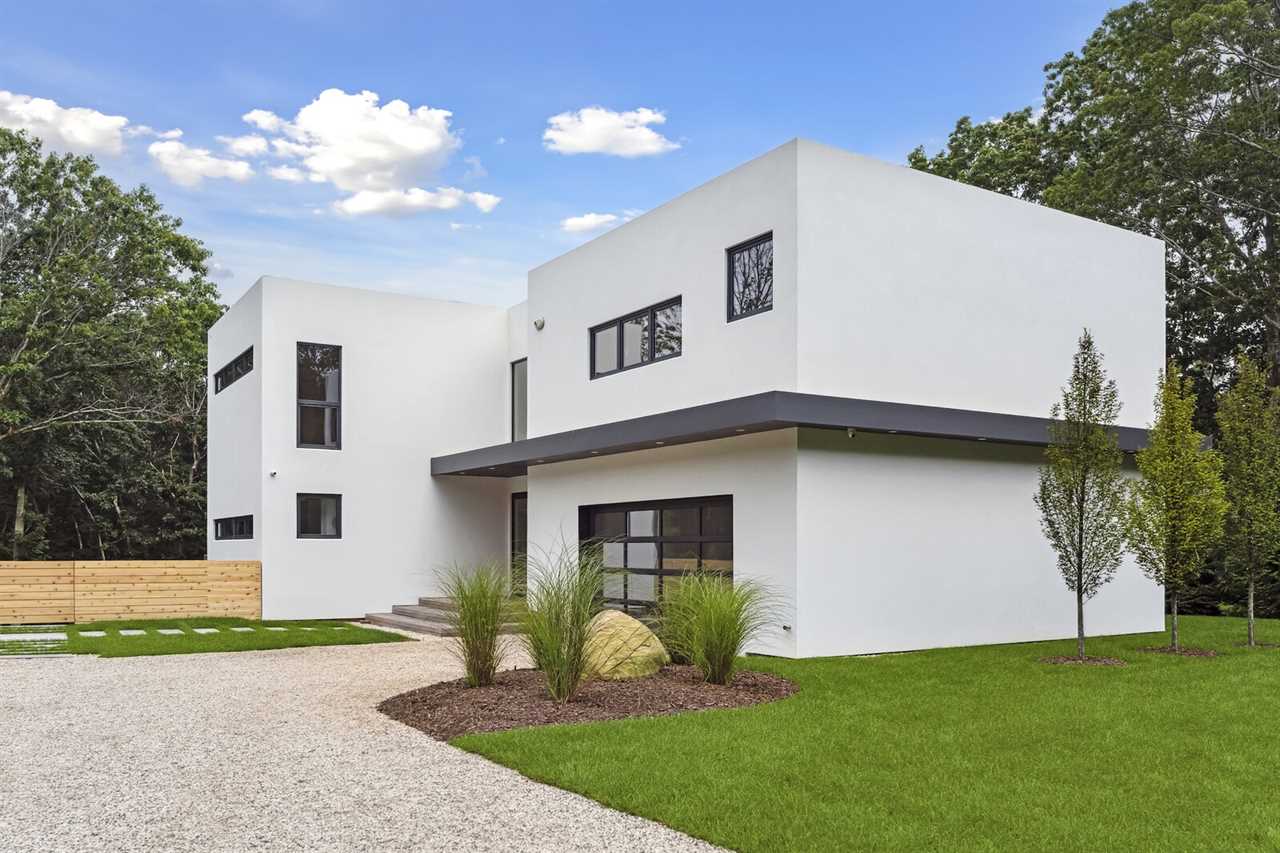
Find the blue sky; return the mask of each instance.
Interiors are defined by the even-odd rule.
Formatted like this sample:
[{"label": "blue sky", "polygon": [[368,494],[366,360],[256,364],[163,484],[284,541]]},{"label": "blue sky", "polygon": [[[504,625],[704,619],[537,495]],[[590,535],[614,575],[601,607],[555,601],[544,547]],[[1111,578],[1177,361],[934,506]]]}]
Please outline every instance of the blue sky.
[{"label": "blue sky", "polygon": [[93,152],[106,172],[127,185],[145,182],[213,253],[219,287],[231,302],[260,275],[271,274],[493,304],[522,300],[525,271],[615,225],[798,135],[900,163],[917,143],[935,150],[961,114],[984,119],[1040,100],[1044,63],[1080,46],[1112,3],[1089,0],[808,4],[746,3],[340,3],[321,0],[260,0],[252,3],[26,3],[8,8],[0,35],[0,125],[27,126],[53,147]]}]

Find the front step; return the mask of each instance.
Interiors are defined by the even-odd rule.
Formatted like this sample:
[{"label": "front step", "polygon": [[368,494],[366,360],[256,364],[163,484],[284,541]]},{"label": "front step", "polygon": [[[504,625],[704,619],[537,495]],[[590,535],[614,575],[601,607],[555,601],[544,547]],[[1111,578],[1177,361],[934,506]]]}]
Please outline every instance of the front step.
[{"label": "front step", "polygon": [[[416,605],[395,605],[390,613],[368,613],[366,619],[369,623],[438,636],[458,636],[451,623],[456,616],[456,603],[450,599],[422,597]],[[503,633],[511,634],[518,633],[520,627],[517,621],[512,621],[503,626]]]},{"label": "front step", "polygon": [[366,615],[365,621],[373,625],[395,628],[408,631],[444,637],[456,636],[456,632],[452,630],[448,624],[442,622],[430,621],[393,613],[370,613]]}]

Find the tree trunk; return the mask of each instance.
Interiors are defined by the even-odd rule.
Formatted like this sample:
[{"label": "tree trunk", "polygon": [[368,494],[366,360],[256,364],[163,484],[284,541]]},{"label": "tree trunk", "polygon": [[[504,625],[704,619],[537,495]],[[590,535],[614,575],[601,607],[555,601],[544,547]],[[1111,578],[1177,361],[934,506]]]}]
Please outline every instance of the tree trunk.
[{"label": "tree trunk", "polygon": [[1176,591],[1172,595],[1172,604],[1171,608],[1172,616],[1171,622],[1172,626],[1171,633],[1171,645],[1174,651],[1180,650],[1178,627],[1178,595]]},{"label": "tree trunk", "polygon": [[1078,585],[1076,593],[1077,603],[1077,656],[1082,662],[1085,658],[1085,643],[1084,622],[1083,595]]},{"label": "tree trunk", "polygon": [[16,488],[15,509],[12,550],[12,559],[16,561],[20,559],[21,547],[21,541],[25,532],[26,491],[24,482],[18,481]]},{"label": "tree trunk", "polygon": [[1251,573],[1248,582],[1247,602],[1248,620],[1248,645],[1250,648],[1255,647],[1256,643],[1255,628],[1255,582]]}]

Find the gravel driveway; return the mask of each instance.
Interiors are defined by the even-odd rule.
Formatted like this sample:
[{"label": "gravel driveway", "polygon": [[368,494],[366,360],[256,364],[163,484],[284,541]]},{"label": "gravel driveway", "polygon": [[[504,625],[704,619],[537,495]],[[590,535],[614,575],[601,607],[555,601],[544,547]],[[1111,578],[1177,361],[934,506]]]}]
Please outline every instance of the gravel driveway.
[{"label": "gravel driveway", "polygon": [[584,798],[533,782],[386,718],[374,709],[377,701],[410,688],[460,675],[439,639],[410,643],[117,659],[78,657],[0,660],[0,851],[345,850],[711,850],[716,849],[652,822],[615,812]]}]

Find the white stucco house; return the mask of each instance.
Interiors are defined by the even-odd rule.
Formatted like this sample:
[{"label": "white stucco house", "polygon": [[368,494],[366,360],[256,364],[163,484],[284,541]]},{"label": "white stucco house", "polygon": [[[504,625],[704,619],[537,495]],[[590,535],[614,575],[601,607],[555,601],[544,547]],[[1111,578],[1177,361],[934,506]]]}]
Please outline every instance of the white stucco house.
[{"label": "white stucco house", "polygon": [[[1124,399],[1120,444],[1130,452],[1144,443],[1152,388],[1164,356],[1164,248],[1147,237],[804,140],[791,141],[529,272],[527,301],[509,308],[478,306],[272,278],[260,279],[209,332],[209,557],[263,561],[263,614],[270,618],[345,617],[384,611],[436,593],[436,569],[594,537],[609,538],[608,558],[622,570],[606,591],[614,607],[651,606],[667,579],[699,565],[766,582],[780,601],[778,622],[754,651],[794,657],[865,653],[1074,636],[1074,598],[1063,585],[1032,501],[1050,406],[1057,399],[1083,326],[1091,328]],[[1128,562],[1086,609],[1093,634],[1162,630],[1163,593]]]}]

